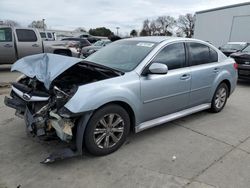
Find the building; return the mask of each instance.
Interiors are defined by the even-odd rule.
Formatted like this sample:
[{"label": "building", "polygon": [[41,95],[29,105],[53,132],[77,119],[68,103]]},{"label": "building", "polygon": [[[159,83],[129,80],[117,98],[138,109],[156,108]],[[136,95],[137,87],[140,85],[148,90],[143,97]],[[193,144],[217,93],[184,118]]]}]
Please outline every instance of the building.
[{"label": "building", "polygon": [[194,38],[200,39],[209,42],[218,47],[228,42],[250,42],[250,1],[245,3],[238,4],[227,6],[221,7],[207,10],[196,12],[196,17],[194,33]]}]

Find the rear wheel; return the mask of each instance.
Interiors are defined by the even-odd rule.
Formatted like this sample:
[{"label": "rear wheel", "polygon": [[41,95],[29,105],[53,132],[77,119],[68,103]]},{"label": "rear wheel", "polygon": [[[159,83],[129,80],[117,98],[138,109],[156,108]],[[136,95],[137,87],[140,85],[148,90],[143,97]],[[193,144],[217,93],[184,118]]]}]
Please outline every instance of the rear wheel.
[{"label": "rear wheel", "polygon": [[215,113],[220,112],[224,107],[227,101],[227,99],[229,95],[229,91],[228,87],[225,83],[221,83],[217,88],[214,94],[212,101],[211,111]]},{"label": "rear wheel", "polygon": [[125,109],[124,109],[118,105],[108,105],[98,110],[98,111],[93,115],[88,124],[85,131],[85,135],[84,139],[86,148],[91,154],[96,155],[106,155],[115,151],[124,143],[126,139],[130,129],[130,121],[129,116]]}]

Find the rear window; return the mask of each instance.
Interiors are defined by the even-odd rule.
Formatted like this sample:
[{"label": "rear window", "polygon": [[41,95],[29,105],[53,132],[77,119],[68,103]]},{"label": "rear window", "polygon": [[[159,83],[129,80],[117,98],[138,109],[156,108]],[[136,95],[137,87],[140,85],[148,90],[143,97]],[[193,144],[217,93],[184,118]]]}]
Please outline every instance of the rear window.
[{"label": "rear window", "polygon": [[0,28],[0,42],[11,42],[12,40],[12,32],[11,28]]},{"label": "rear window", "polygon": [[17,37],[19,42],[35,42],[37,41],[37,37],[34,31],[33,30],[23,29],[16,29]]}]

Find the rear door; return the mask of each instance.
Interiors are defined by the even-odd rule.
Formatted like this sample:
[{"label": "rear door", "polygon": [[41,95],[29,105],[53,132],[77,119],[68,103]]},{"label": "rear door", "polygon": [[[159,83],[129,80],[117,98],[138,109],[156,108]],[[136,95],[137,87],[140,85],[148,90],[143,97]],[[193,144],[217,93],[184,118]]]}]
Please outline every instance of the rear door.
[{"label": "rear door", "polygon": [[1,28],[0,29],[0,64],[8,64],[12,63],[16,61],[16,55],[15,50],[14,39],[13,35],[12,28],[8,27],[4,28],[5,27]]},{"label": "rear door", "polygon": [[158,74],[150,74],[141,76],[141,96],[143,103],[142,117],[146,119],[142,121],[146,121],[179,111],[184,109],[187,107],[189,98],[191,81],[191,76],[190,69],[186,63],[186,56],[185,47],[183,42],[176,43],[170,44],[163,48],[154,58],[151,63],[155,62],[160,63],[166,64],[169,70],[167,74],[160,75]]},{"label": "rear door", "polygon": [[30,55],[41,53],[43,53],[43,51],[42,42],[40,37],[38,38],[37,36],[39,35],[32,29],[16,29],[16,36],[17,40],[16,45],[17,43],[18,58],[21,58]]},{"label": "rear door", "polygon": [[189,64],[191,72],[192,79],[191,84],[191,90],[190,95],[189,106],[191,107],[202,104],[212,102],[208,100],[210,100],[212,92],[212,85],[216,77],[219,73],[221,71],[220,66],[218,62],[218,55],[216,51],[210,47],[204,44],[193,42],[187,42],[186,45],[188,49],[189,53]]}]

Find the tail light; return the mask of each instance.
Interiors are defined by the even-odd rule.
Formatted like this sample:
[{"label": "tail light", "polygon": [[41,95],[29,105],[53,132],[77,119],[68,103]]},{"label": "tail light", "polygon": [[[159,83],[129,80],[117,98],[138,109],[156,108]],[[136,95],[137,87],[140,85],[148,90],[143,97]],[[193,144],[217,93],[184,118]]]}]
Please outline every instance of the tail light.
[{"label": "tail light", "polygon": [[234,67],[237,71],[238,68],[238,65],[235,61],[234,66]]}]

